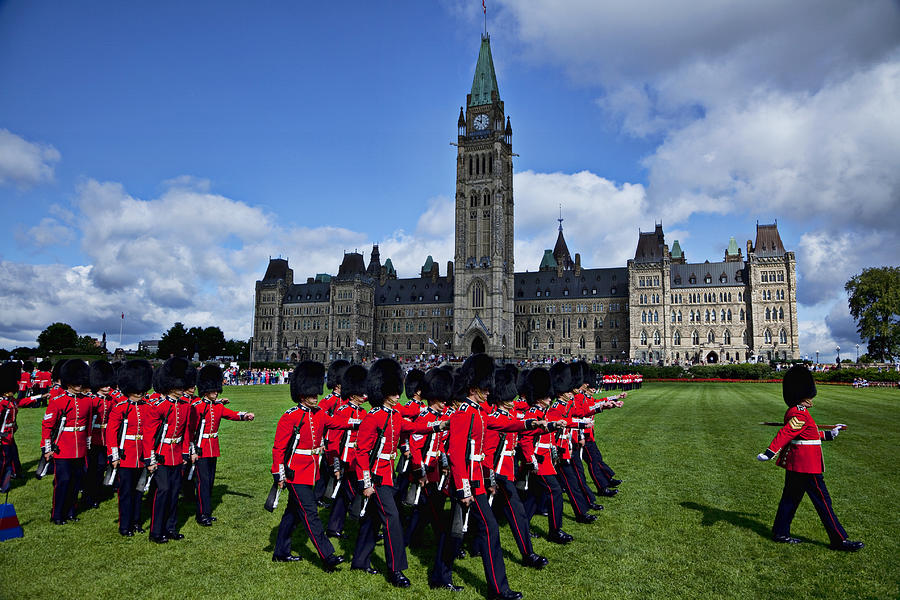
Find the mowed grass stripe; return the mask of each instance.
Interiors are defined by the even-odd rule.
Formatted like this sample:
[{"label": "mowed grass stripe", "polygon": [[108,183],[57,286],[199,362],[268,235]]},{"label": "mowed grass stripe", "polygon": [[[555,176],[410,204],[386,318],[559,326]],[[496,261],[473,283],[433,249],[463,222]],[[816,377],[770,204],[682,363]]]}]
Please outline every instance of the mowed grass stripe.
[{"label": "mowed grass stripe", "polygon": [[[767,539],[783,483],[783,470],[754,460],[777,430],[756,423],[780,420],[785,408],[777,384],[648,384],[628,396],[625,407],[596,417],[599,448],[624,482],[619,496],[597,500],[606,506],[595,525],[577,524],[567,503],[563,527],[577,538],[568,546],[554,546],[541,539],[534,540],[536,551],[551,558],[551,566],[540,572],[522,568],[508,527],[500,525],[510,585],[532,598],[606,597],[611,598],[756,598],[811,597],[897,598],[900,593],[897,448],[900,437],[897,390],[821,386],[812,413],[819,423],[846,422],[851,427],[834,442],[824,445],[827,480],[837,514],[851,535],[868,543],[861,553],[850,555],[827,550],[827,537],[808,498],[800,505],[792,531],[808,543],[790,547],[775,544]],[[434,555],[431,536],[424,549],[409,550],[411,590],[394,590],[383,579],[355,572],[323,573],[303,530],[297,529],[295,548],[307,561],[290,565],[269,562],[281,510],[269,515],[261,507],[272,478],[268,475],[275,422],[291,404],[286,385],[226,388],[231,408],[256,412],[254,423],[222,422],[222,450],[214,492],[218,523],[205,529],[193,522],[193,503],[182,503],[183,540],[162,546],[151,545],[144,535],[128,540],[117,535],[115,499],[81,515],[81,522],[60,527],[49,524],[51,480],[19,482],[10,495],[26,532],[26,538],[0,543],[0,598],[92,597],[187,597],[268,598],[282,594],[295,598],[379,598],[450,597],[427,589],[427,571]],[[32,473],[38,457],[40,411],[27,409],[20,412],[18,441],[24,463]],[[477,598],[486,592],[480,558],[457,561],[455,581],[467,590],[452,597]],[[335,544],[339,552],[352,554],[356,524],[347,522],[351,539]],[[537,515],[532,525],[546,535],[547,519]],[[374,566],[384,569],[382,546],[375,549]]]}]

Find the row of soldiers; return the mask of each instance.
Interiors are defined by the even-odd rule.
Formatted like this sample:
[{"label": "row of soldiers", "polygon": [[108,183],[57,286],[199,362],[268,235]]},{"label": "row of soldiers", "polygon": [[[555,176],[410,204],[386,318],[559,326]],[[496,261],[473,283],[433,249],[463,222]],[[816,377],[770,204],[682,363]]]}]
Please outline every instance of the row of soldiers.
[{"label": "row of soldiers", "polygon": [[[398,362],[380,358],[370,368],[334,361],[326,376],[333,393],[319,402],[327,372],[320,362],[302,361],[293,372],[290,395],[297,404],[282,415],[276,429],[271,472],[274,480],[266,508],[273,510],[283,489],[288,491],[288,502],[277,533],[273,562],[294,562],[302,559],[291,552],[291,538],[296,526],[303,524],[326,570],[333,571],[345,558],[337,555],[328,537],[341,537],[346,514],[361,520],[350,568],[376,575],[371,560],[378,530],[382,528],[388,581],[399,588],[411,586],[403,571],[407,568],[406,548],[416,529],[431,526],[438,541],[429,579],[431,588],[459,591],[452,578],[454,560],[459,554],[463,535],[472,528],[476,550],[481,556],[491,598],[522,598],[521,593],[509,589],[493,506],[500,503],[526,566],[541,569],[550,561],[533,550],[530,523],[536,513],[547,511],[550,542],[566,544],[574,537],[562,530],[562,494],[565,489],[579,522],[590,523],[597,519],[589,510],[602,508],[587,485],[582,461],[586,461],[600,493],[613,496],[619,483],[597,447],[593,433],[595,413],[621,405],[622,395],[594,401],[597,383],[587,363],[556,363],[549,370],[541,367],[519,373],[513,365],[496,366],[486,354],[474,354],[457,370],[441,366],[424,373],[415,370],[405,377]],[[323,495],[335,498],[326,530],[317,512],[317,502]],[[404,532],[397,500],[415,507]],[[398,404],[403,391],[411,399],[408,405]]]},{"label": "row of soldiers", "polygon": [[[184,358],[171,358],[155,371],[147,360],[136,360],[114,365],[102,359],[89,364],[77,359],[62,361],[53,371],[56,378],[48,394],[46,411],[42,420],[41,455],[36,474],[40,479],[52,470],[54,476],[51,522],[60,525],[79,521],[79,511],[97,507],[104,496],[103,485],[118,489],[119,533],[127,538],[143,532],[140,512],[143,493],[150,492],[153,501],[149,540],[160,544],[185,537],[177,531],[176,510],[184,478],[192,479],[197,501],[196,520],[203,527],[213,524],[211,496],[219,453],[219,426],[221,419],[250,421],[254,413],[229,410],[219,395],[222,391],[222,370],[216,365],[208,365],[197,371]],[[16,414],[19,407],[14,391],[21,376],[19,363],[6,363],[0,366],[0,410],[3,418],[0,466],[6,491],[13,476],[24,476],[18,463],[18,451],[14,439]]]}]

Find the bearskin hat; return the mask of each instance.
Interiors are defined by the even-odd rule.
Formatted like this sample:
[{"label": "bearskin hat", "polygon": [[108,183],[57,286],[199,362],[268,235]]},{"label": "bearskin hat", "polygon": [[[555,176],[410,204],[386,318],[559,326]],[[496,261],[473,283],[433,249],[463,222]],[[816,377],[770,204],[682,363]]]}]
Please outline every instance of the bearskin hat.
[{"label": "bearskin hat", "polygon": [[322,392],[325,381],[326,370],[323,364],[315,361],[305,360],[299,363],[294,369],[290,384],[291,399],[298,404],[303,398],[314,397],[318,397]]},{"label": "bearskin hat", "polygon": [[800,404],[803,400],[814,398],[817,393],[815,382],[811,373],[806,366],[798,364],[790,368],[786,373],[783,380],[783,398],[787,406],[791,407]]},{"label": "bearskin hat", "polygon": [[13,393],[18,392],[18,384],[21,373],[21,368],[18,362],[11,361],[0,364],[0,394]]},{"label": "bearskin hat", "polygon": [[124,363],[118,373],[118,386],[121,392],[127,396],[137,394],[143,395],[152,387],[153,379],[153,369],[150,363],[142,358],[136,360],[128,361]]},{"label": "bearskin hat", "polygon": [[328,389],[332,390],[336,387],[342,384],[341,378],[346,370],[351,364],[348,360],[343,359],[339,359],[331,362],[327,370],[327,376],[326,380]]},{"label": "bearskin hat", "polygon": [[493,384],[494,361],[490,356],[484,353],[478,353],[470,356],[465,360],[460,368],[460,373],[463,377],[466,385],[468,389],[481,389],[490,392]]},{"label": "bearskin hat", "polygon": [[31,373],[34,369],[34,364],[30,361],[24,361],[21,368],[23,372]]},{"label": "bearskin hat", "polygon": [[581,360],[575,365],[580,368],[582,379],[582,385],[587,384],[591,388],[596,388],[596,374],[594,371],[586,361]]},{"label": "bearskin hat", "polygon": [[425,375],[424,371],[415,368],[406,373],[405,384],[405,394],[408,399],[412,399],[416,392],[420,392],[422,387],[422,381]]},{"label": "bearskin hat", "polygon": [[425,400],[430,403],[438,402],[449,403],[453,394],[453,375],[450,371],[440,368],[433,368],[426,373],[422,382],[422,395]]},{"label": "bearskin hat", "polygon": [[52,362],[48,360],[43,360],[38,364],[38,368],[40,371],[49,372],[52,370]]},{"label": "bearskin hat", "polygon": [[514,365],[508,364],[494,369],[494,379],[491,393],[488,396],[488,402],[492,405],[496,406],[514,400],[517,395],[517,386],[518,370]]},{"label": "bearskin hat", "polygon": [[525,399],[529,406],[533,406],[539,401],[551,397],[553,390],[551,383],[551,374],[546,368],[541,367],[530,370],[527,379]]},{"label": "bearskin hat", "polygon": [[531,370],[532,369],[524,369],[519,372],[516,384],[517,390],[519,396],[524,399],[526,395],[528,376]]},{"label": "bearskin hat", "polygon": [[340,380],[341,390],[341,399],[348,399],[352,396],[359,396],[361,397],[366,395],[366,381],[368,373],[367,369],[360,365],[349,365],[343,372]]},{"label": "bearskin hat", "polygon": [[571,389],[574,390],[580,388],[584,383],[584,374],[580,364],[578,363],[569,363],[572,380]]},{"label": "bearskin hat", "polygon": [[116,374],[112,365],[107,360],[99,359],[91,363],[89,376],[91,389],[94,394],[100,389],[106,387],[114,387],[116,384]]},{"label": "bearskin hat", "polygon": [[453,377],[451,385],[451,402],[463,402],[467,398],[469,389],[466,383],[466,379],[459,370],[458,370],[453,373],[452,377]]},{"label": "bearskin hat", "polygon": [[185,390],[193,387],[195,381],[190,364],[187,359],[179,357],[173,357],[166,360],[160,368],[157,380],[154,386],[157,392],[165,394],[175,389]]},{"label": "bearskin hat", "polygon": [[211,392],[222,392],[223,388],[223,371],[219,365],[214,363],[205,365],[200,369],[197,378],[197,391],[199,396],[203,396]]},{"label": "bearskin hat", "polygon": [[90,369],[87,363],[80,359],[71,359],[66,361],[60,370],[60,382],[63,387],[76,386],[88,387],[90,384]]},{"label": "bearskin hat", "polygon": [[550,371],[552,386],[552,393],[553,397],[558,397],[563,394],[570,392],[573,388],[573,380],[571,367],[568,363],[558,362],[551,366]]},{"label": "bearskin hat", "polygon": [[64,364],[68,360],[59,360],[53,365],[51,373],[51,380],[55,382],[60,382],[60,373]]},{"label": "bearskin hat", "polygon": [[399,395],[403,392],[403,374],[402,369],[397,361],[387,358],[383,358],[376,361],[369,370],[366,382],[368,400],[371,406],[375,407],[382,406],[387,397]]}]

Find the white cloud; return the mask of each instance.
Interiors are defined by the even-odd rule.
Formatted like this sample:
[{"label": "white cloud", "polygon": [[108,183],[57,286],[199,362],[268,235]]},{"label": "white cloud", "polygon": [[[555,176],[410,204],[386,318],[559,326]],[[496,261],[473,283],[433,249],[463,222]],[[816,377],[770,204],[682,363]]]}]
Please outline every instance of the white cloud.
[{"label": "white cloud", "polygon": [[54,164],[60,160],[60,153],[52,146],[30,142],[6,129],[0,129],[0,184],[11,183],[23,188],[27,188],[42,182],[52,180],[54,172]]}]

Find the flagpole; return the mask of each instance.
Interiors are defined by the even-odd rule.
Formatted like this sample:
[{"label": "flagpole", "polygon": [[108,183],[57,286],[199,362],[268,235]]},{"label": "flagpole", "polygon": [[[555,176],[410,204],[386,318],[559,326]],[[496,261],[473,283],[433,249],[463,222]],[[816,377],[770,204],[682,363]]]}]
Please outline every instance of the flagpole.
[{"label": "flagpole", "polygon": [[486,7],[485,0],[483,0],[482,5],[483,3],[484,21],[484,30],[485,36],[487,36],[486,19]]},{"label": "flagpole", "polygon": [[122,348],[124,324],[124,313],[125,312],[121,313],[120,330],[120,340],[119,347]]}]

